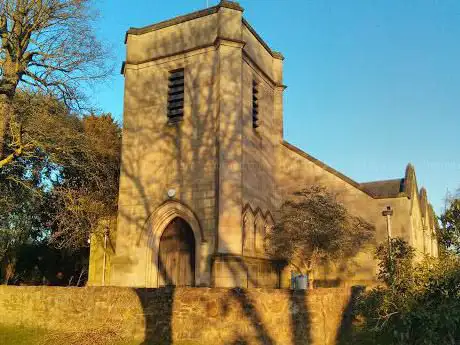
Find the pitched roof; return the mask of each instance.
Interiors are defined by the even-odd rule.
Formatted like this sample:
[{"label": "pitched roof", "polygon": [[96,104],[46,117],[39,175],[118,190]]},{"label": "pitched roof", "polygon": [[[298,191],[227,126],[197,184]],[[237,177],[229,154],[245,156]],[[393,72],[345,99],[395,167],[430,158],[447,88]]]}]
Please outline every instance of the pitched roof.
[{"label": "pitched roof", "polygon": [[391,198],[400,196],[400,193],[404,193],[404,184],[405,178],[401,179],[396,179],[379,181],[375,181],[363,183],[360,184],[363,189],[374,197],[377,198]]},{"label": "pitched roof", "polygon": [[[415,172],[413,165],[409,163],[406,168],[405,177],[396,179],[374,181],[359,183],[350,178],[317,159],[295,146],[283,140],[282,144],[287,148],[314,163],[325,170],[365,193],[371,197],[377,199],[391,198],[404,197],[412,199],[412,188],[415,188],[419,201],[420,199],[420,194],[417,188]],[[425,197],[427,200],[426,191],[422,187]]]},{"label": "pitched roof", "polygon": [[[297,147],[284,140],[283,140],[282,144],[287,148],[312,162],[318,166],[332,174],[346,182],[358,189],[362,189],[359,183],[345,175],[316,158]],[[366,193],[368,192],[362,190]]]}]

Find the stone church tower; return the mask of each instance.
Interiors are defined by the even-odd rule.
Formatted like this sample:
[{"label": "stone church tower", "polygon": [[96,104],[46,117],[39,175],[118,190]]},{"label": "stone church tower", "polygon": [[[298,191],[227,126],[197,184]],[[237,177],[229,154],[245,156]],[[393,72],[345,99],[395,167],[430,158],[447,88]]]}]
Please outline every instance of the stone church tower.
[{"label": "stone church tower", "polygon": [[[269,259],[264,250],[264,235],[274,223],[273,214],[287,194],[308,184],[320,182],[342,194],[348,208],[376,225],[378,242],[385,239],[386,225],[380,211],[390,204],[396,211],[393,220],[394,232],[414,243],[415,233],[425,234],[428,247],[433,247],[434,224],[425,191],[421,199],[416,184],[413,169],[402,179],[359,184],[283,140],[283,56],[269,47],[242,16],[244,10],[235,2],[223,1],[216,6],[142,28],[131,28],[126,35],[126,60],[122,69],[125,79],[124,113],[122,159],[115,254],[110,261],[110,285],[155,287],[172,284],[201,286],[242,287],[260,286],[273,287],[284,286],[286,279],[280,264]],[[335,279],[372,280],[375,276],[375,263],[370,250],[357,259],[361,265],[359,270],[327,273]],[[92,260],[89,283],[100,284],[100,277],[95,272],[96,263]],[[413,211],[414,199],[418,208]]]},{"label": "stone church tower", "polygon": [[[218,6],[139,29],[130,29],[126,36],[127,60],[123,67],[125,84],[123,143],[116,255],[113,262],[111,283],[118,285],[147,286],[156,287],[167,282],[188,285],[190,280],[182,281],[182,271],[194,275],[193,284],[224,286],[247,285],[247,270],[274,270],[263,253],[262,236],[266,227],[273,224],[271,213],[276,203],[274,158],[277,145],[282,139],[282,55],[271,50],[242,17],[243,10],[237,3],[221,2]],[[176,248],[164,253],[164,264],[159,254],[162,249],[163,233],[172,221],[176,229],[167,230],[177,237]],[[251,226],[251,233],[244,249],[242,226],[245,221]],[[249,200],[253,201],[250,215],[243,219],[243,209]],[[174,246],[174,239],[163,246]],[[245,260],[242,254],[246,254],[252,260]],[[194,240],[187,244],[186,237]]]}]

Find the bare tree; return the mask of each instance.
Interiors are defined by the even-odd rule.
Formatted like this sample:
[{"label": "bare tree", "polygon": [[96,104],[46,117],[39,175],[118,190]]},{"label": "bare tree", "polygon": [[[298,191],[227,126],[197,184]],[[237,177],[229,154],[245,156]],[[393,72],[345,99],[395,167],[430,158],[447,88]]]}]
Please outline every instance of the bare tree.
[{"label": "bare tree", "polygon": [[355,256],[364,245],[373,239],[375,231],[373,226],[361,218],[351,215],[342,203],[337,200],[337,196],[321,186],[314,185],[294,193],[292,197],[283,204],[276,217],[277,220],[273,229],[267,233],[267,250],[273,257],[285,259],[302,273],[308,273],[311,283],[309,287],[313,287],[313,270],[323,263],[340,259],[347,259]]},{"label": "bare tree", "polygon": [[8,132],[12,114],[9,106],[14,97],[19,86],[48,93],[61,100],[69,107],[82,107],[85,98],[82,90],[82,86],[108,76],[111,69],[107,64],[107,50],[95,36],[92,23],[95,17],[90,8],[91,0],[0,0],[0,117],[0,159],[5,145],[5,136]]}]

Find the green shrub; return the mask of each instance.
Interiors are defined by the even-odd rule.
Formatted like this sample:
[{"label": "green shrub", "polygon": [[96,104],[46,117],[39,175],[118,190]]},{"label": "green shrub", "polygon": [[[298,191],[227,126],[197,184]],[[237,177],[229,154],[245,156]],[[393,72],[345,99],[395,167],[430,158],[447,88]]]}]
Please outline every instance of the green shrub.
[{"label": "green shrub", "polygon": [[357,315],[359,323],[356,327],[355,341],[361,344],[428,345],[439,345],[460,344],[460,259],[456,256],[446,255],[438,259],[427,257],[417,263],[412,263],[413,252],[407,244],[398,239],[391,256],[388,255],[388,248],[379,248],[376,255],[380,260],[380,278],[385,281],[386,286],[376,288],[362,295],[358,304]]}]

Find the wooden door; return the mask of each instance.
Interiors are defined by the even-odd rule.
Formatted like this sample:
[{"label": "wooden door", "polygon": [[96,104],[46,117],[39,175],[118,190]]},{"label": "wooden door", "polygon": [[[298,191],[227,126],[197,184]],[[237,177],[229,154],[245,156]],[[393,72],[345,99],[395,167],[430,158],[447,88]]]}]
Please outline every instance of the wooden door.
[{"label": "wooden door", "polygon": [[159,286],[169,285],[180,286],[193,286],[195,279],[195,241],[193,232],[187,222],[180,218],[175,218],[166,228],[163,233],[160,240],[158,269],[159,275]]}]

